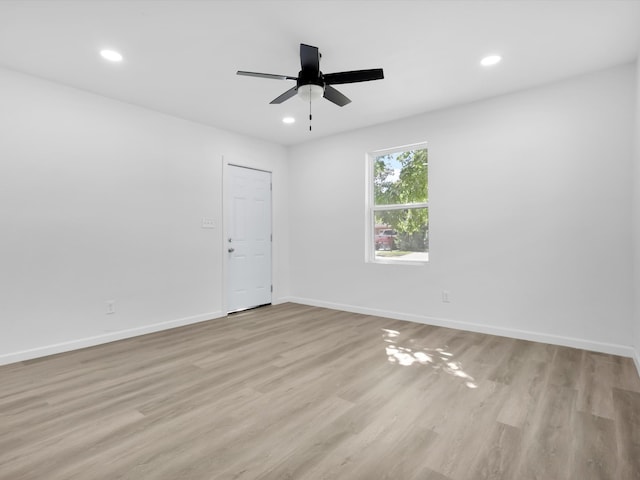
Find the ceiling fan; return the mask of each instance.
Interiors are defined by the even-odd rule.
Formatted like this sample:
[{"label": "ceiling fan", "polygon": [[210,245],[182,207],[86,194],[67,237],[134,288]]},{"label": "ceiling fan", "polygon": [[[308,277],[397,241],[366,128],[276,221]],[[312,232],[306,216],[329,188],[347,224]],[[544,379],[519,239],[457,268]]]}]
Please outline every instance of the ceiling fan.
[{"label": "ceiling fan", "polygon": [[321,55],[317,47],[304,44],[300,44],[300,57],[301,69],[297,77],[244,71],[237,71],[238,75],[284,80],[295,80],[297,84],[270,102],[272,104],[279,104],[296,95],[309,102],[322,96],[331,102],[341,107],[346,105],[352,101],[330,85],[353,83],[383,79],[383,69],[377,69],[361,70],[324,74],[320,71],[320,61]]}]

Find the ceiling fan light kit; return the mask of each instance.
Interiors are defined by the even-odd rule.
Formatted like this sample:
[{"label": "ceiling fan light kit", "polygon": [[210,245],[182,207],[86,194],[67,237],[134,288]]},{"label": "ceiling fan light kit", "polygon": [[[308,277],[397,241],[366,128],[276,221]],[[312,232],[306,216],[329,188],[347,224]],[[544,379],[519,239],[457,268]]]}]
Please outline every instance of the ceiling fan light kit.
[{"label": "ceiling fan light kit", "polygon": [[379,68],[375,69],[350,71],[333,73],[324,75],[320,70],[320,61],[321,55],[317,47],[304,44],[300,44],[300,57],[301,69],[297,77],[244,71],[237,71],[238,75],[281,80],[295,80],[297,84],[270,102],[272,104],[280,104],[292,97],[297,95],[303,100],[309,103],[311,109],[311,102],[322,97],[341,107],[349,104],[351,100],[330,85],[353,83],[384,79],[383,69]]},{"label": "ceiling fan light kit", "polygon": [[321,85],[309,84],[297,87],[297,97],[306,102],[316,100],[324,96],[324,89]]}]

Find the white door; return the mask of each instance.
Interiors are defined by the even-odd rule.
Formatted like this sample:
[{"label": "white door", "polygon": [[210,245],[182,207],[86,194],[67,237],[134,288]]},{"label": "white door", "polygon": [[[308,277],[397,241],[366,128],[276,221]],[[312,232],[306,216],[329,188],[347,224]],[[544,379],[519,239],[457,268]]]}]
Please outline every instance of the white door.
[{"label": "white door", "polygon": [[229,189],[227,205],[227,232],[225,244],[225,253],[228,257],[227,310],[232,312],[271,303],[271,183],[271,173],[263,171],[228,165]]}]

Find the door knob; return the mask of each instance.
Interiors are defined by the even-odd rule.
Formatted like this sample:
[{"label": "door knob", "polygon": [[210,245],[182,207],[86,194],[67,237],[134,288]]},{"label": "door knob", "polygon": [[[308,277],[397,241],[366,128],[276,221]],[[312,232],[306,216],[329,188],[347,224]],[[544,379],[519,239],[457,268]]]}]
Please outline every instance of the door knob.
[{"label": "door knob", "polygon": [[228,252],[231,253],[235,251],[235,249],[231,247],[232,248],[228,248]]}]

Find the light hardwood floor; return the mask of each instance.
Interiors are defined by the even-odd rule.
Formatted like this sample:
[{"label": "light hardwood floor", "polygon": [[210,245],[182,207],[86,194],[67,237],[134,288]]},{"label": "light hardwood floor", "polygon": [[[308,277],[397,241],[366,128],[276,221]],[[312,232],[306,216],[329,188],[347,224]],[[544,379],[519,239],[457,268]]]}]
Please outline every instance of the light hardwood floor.
[{"label": "light hardwood floor", "polygon": [[217,320],[0,368],[0,478],[4,480],[35,479],[139,479],[321,479],[468,480],[491,479],[528,480],[640,479],[640,380],[630,359],[586,351],[293,304],[285,304],[245,312]]}]

